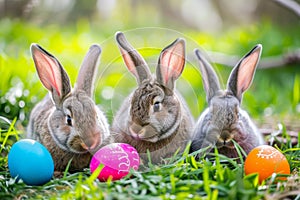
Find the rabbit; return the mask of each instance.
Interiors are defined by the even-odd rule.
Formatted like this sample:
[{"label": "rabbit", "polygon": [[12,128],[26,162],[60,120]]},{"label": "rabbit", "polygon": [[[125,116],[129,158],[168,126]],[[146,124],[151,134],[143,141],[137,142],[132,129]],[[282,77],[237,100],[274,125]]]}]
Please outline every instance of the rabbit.
[{"label": "rabbit", "polygon": [[[156,71],[156,77],[152,75],[148,66],[143,58],[129,43],[122,32],[116,32],[116,40],[125,64],[130,72],[134,75],[139,86],[126,98],[114,117],[111,132],[116,142],[128,143],[137,149],[141,158],[141,162],[146,166],[148,164],[161,164],[168,161],[165,159],[172,157],[176,151],[182,152],[185,148],[187,142],[191,140],[191,136],[194,120],[183,98],[175,89],[175,82],[181,74],[185,65],[185,40],[180,38],[176,40],[161,51]],[[151,160],[148,160],[148,156],[147,152],[150,152],[150,156]]]},{"label": "rabbit", "polygon": [[93,153],[106,143],[110,143],[110,132],[108,122],[103,112],[98,108],[93,100],[95,76],[97,71],[98,61],[101,52],[101,48],[97,45],[92,45],[84,59],[77,78],[77,83],[72,90],[69,77],[63,67],[57,59],[37,44],[31,44],[31,52],[40,81],[49,92],[33,109],[30,115],[29,124],[27,130],[27,137],[35,140],[41,143],[48,149],[52,156],[54,161],[54,170],[57,172],[63,172],[71,159],[72,161],[69,167],[69,172],[78,171],[88,166]]},{"label": "rabbit", "polygon": [[[231,158],[237,158],[238,154],[234,146],[233,140],[239,144],[247,154],[255,147],[265,143],[262,135],[251,120],[247,112],[240,107],[242,100],[243,93],[250,87],[261,55],[262,46],[258,43],[250,52],[244,56],[232,70],[227,83],[227,89],[225,90],[220,89],[220,84],[216,73],[210,64],[203,56],[197,48],[195,51],[196,56],[199,61],[203,84],[206,94],[206,99],[208,106],[200,116],[195,126],[190,151],[194,152],[202,148],[206,148],[217,147],[219,153]],[[195,157],[199,159],[200,155],[199,154]]]}]

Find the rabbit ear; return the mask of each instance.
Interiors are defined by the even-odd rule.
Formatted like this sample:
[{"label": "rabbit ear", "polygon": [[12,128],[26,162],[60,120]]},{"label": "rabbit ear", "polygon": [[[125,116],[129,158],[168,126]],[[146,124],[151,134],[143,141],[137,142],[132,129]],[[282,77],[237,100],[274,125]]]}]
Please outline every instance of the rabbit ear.
[{"label": "rabbit ear", "polygon": [[195,53],[199,61],[199,67],[202,75],[202,79],[205,91],[206,91],[206,96],[208,104],[209,103],[211,99],[216,93],[216,92],[220,90],[220,85],[218,77],[215,71],[208,61],[205,59],[203,55],[202,56],[199,49],[197,49],[196,48]]},{"label": "rabbit ear", "polygon": [[51,92],[53,101],[57,105],[61,104],[61,103],[65,96],[69,94],[71,91],[71,86],[69,78],[62,66],[56,58],[41,47],[40,46],[36,44],[32,44],[31,47],[31,51],[32,55],[38,75],[43,85]]},{"label": "rabbit ear", "polygon": [[90,47],[82,63],[77,79],[76,89],[79,89],[85,91],[88,96],[92,97],[93,95],[95,78],[97,73],[97,68],[100,54],[101,54],[101,47],[95,44]]},{"label": "rabbit ear", "polygon": [[244,90],[245,91],[248,89],[252,82],[255,72],[257,66],[260,58],[262,47],[259,43],[247,54],[241,59],[232,71],[229,78],[227,85],[227,89],[230,91],[241,101]]},{"label": "rabbit ear", "polygon": [[124,61],[129,71],[136,77],[138,84],[140,84],[146,79],[151,79],[152,77],[148,67],[145,61],[141,55],[134,49],[126,39],[123,33],[121,32],[117,32],[115,36]]},{"label": "rabbit ear", "polygon": [[175,81],[181,74],[184,68],[185,62],[185,40],[181,38],[178,38],[171,44],[163,49],[160,55],[157,68],[156,71],[156,77],[158,82],[172,90],[174,89]]}]

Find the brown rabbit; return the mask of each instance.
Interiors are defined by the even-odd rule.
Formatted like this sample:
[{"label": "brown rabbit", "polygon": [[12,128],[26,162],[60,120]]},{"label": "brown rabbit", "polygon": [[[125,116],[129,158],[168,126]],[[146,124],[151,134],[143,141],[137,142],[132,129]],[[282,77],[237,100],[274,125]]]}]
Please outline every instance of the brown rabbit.
[{"label": "brown rabbit", "polygon": [[116,142],[122,142],[127,143],[136,148],[144,162],[147,162],[147,151],[150,151],[151,160],[153,164],[161,163],[164,158],[171,157],[178,149],[181,153],[185,148],[186,144],[191,138],[191,134],[194,122],[194,120],[184,100],[175,89],[175,82],[181,74],[184,68],[185,62],[185,41],[182,39],[178,39],[161,51],[156,72],[156,77],[152,76],[148,67],[145,61],[142,57],[127,41],[123,33],[117,31],[116,39],[126,65],[129,71],[134,75],[137,80],[138,86],[124,101],[121,107],[114,118],[112,129],[113,136]]},{"label": "brown rabbit", "polygon": [[243,93],[250,87],[258,63],[260,58],[262,46],[261,45],[257,45],[247,54],[241,59],[232,71],[229,77],[226,90],[222,90],[217,75],[212,67],[201,54],[199,50],[196,50],[195,52],[200,64],[200,69],[202,76],[203,83],[209,107],[202,113],[195,127],[193,135],[193,139],[191,147],[191,151],[193,152],[205,147],[211,146],[212,147],[216,146],[219,152],[231,158],[234,158],[238,156],[237,152],[234,146],[233,140],[241,146],[246,153],[248,153],[255,147],[261,144],[265,144],[263,138],[251,120],[247,112],[240,108]]},{"label": "brown rabbit", "polygon": [[94,84],[101,48],[97,45],[92,45],[87,53],[80,69],[75,88],[71,91],[71,84],[68,76],[64,69],[57,59],[37,44],[31,44],[31,51],[37,72],[41,82],[50,93],[40,102],[35,106],[31,113],[28,129],[28,137],[36,140],[42,143],[50,152],[54,161],[56,171],[64,171],[69,161],[72,160],[69,170],[74,171],[80,170],[88,166],[92,153],[99,149],[108,140],[110,135],[109,128],[106,117],[95,104],[92,98],[94,91]]}]

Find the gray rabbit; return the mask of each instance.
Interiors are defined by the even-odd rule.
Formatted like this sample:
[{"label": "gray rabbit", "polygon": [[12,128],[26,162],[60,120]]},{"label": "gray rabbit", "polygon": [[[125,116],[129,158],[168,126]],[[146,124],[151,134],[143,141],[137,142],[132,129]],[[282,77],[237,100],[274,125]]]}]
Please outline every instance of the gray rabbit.
[{"label": "gray rabbit", "polygon": [[178,39],[161,51],[156,71],[156,77],[152,75],[145,61],[142,57],[129,43],[122,32],[117,32],[115,37],[124,61],[128,69],[136,78],[138,86],[124,101],[114,119],[112,126],[112,134],[116,142],[122,142],[127,143],[136,148],[145,164],[147,164],[147,151],[151,152],[150,153],[152,164],[157,164],[162,163],[163,159],[170,157],[178,150],[181,152],[185,149],[187,142],[190,141],[194,120],[184,100],[175,89],[175,82],[181,74],[184,68],[185,62],[185,41],[182,39]]},{"label": "gray rabbit", "polygon": [[193,135],[193,140],[191,146],[191,152],[193,152],[209,146],[214,147],[216,146],[219,152],[231,158],[239,157],[234,146],[233,140],[239,144],[247,154],[255,147],[261,144],[265,144],[263,138],[251,120],[247,112],[240,108],[243,94],[249,87],[251,85],[261,53],[262,47],[259,43],[247,54],[239,61],[232,71],[228,80],[226,90],[222,90],[217,75],[212,67],[197,48],[195,53],[199,61],[203,84],[206,94],[206,99],[208,103],[208,107],[200,116],[196,124]]},{"label": "gray rabbit", "polygon": [[49,92],[44,99],[35,106],[31,113],[28,129],[28,137],[36,140],[42,143],[50,152],[53,158],[56,171],[64,171],[69,161],[72,160],[69,170],[74,171],[80,170],[88,166],[92,153],[97,150],[110,139],[109,125],[105,116],[96,105],[93,100],[95,76],[97,70],[99,57],[102,49],[97,45],[92,45],[87,53],[80,69],[75,88],[71,89],[71,84],[67,73],[57,59],[37,44],[31,44],[31,51],[38,75],[43,85]]}]

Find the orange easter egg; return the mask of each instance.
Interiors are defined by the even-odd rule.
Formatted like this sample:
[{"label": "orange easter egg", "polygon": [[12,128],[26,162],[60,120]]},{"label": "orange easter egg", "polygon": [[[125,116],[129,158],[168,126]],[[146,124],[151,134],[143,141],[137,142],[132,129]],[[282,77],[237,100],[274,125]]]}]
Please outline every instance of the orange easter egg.
[{"label": "orange easter egg", "polygon": [[288,162],[285,156],[279,151],[273,147],[268,145],[262,145],[253,149],[248,155],[245,161],[244,165],[245,173],[246,175],[254,173],[258,173],[259,177],[259,181],[260,183],[264,180],[270,177],[273,173],[282,174],[290,174],[290,167]]}]

